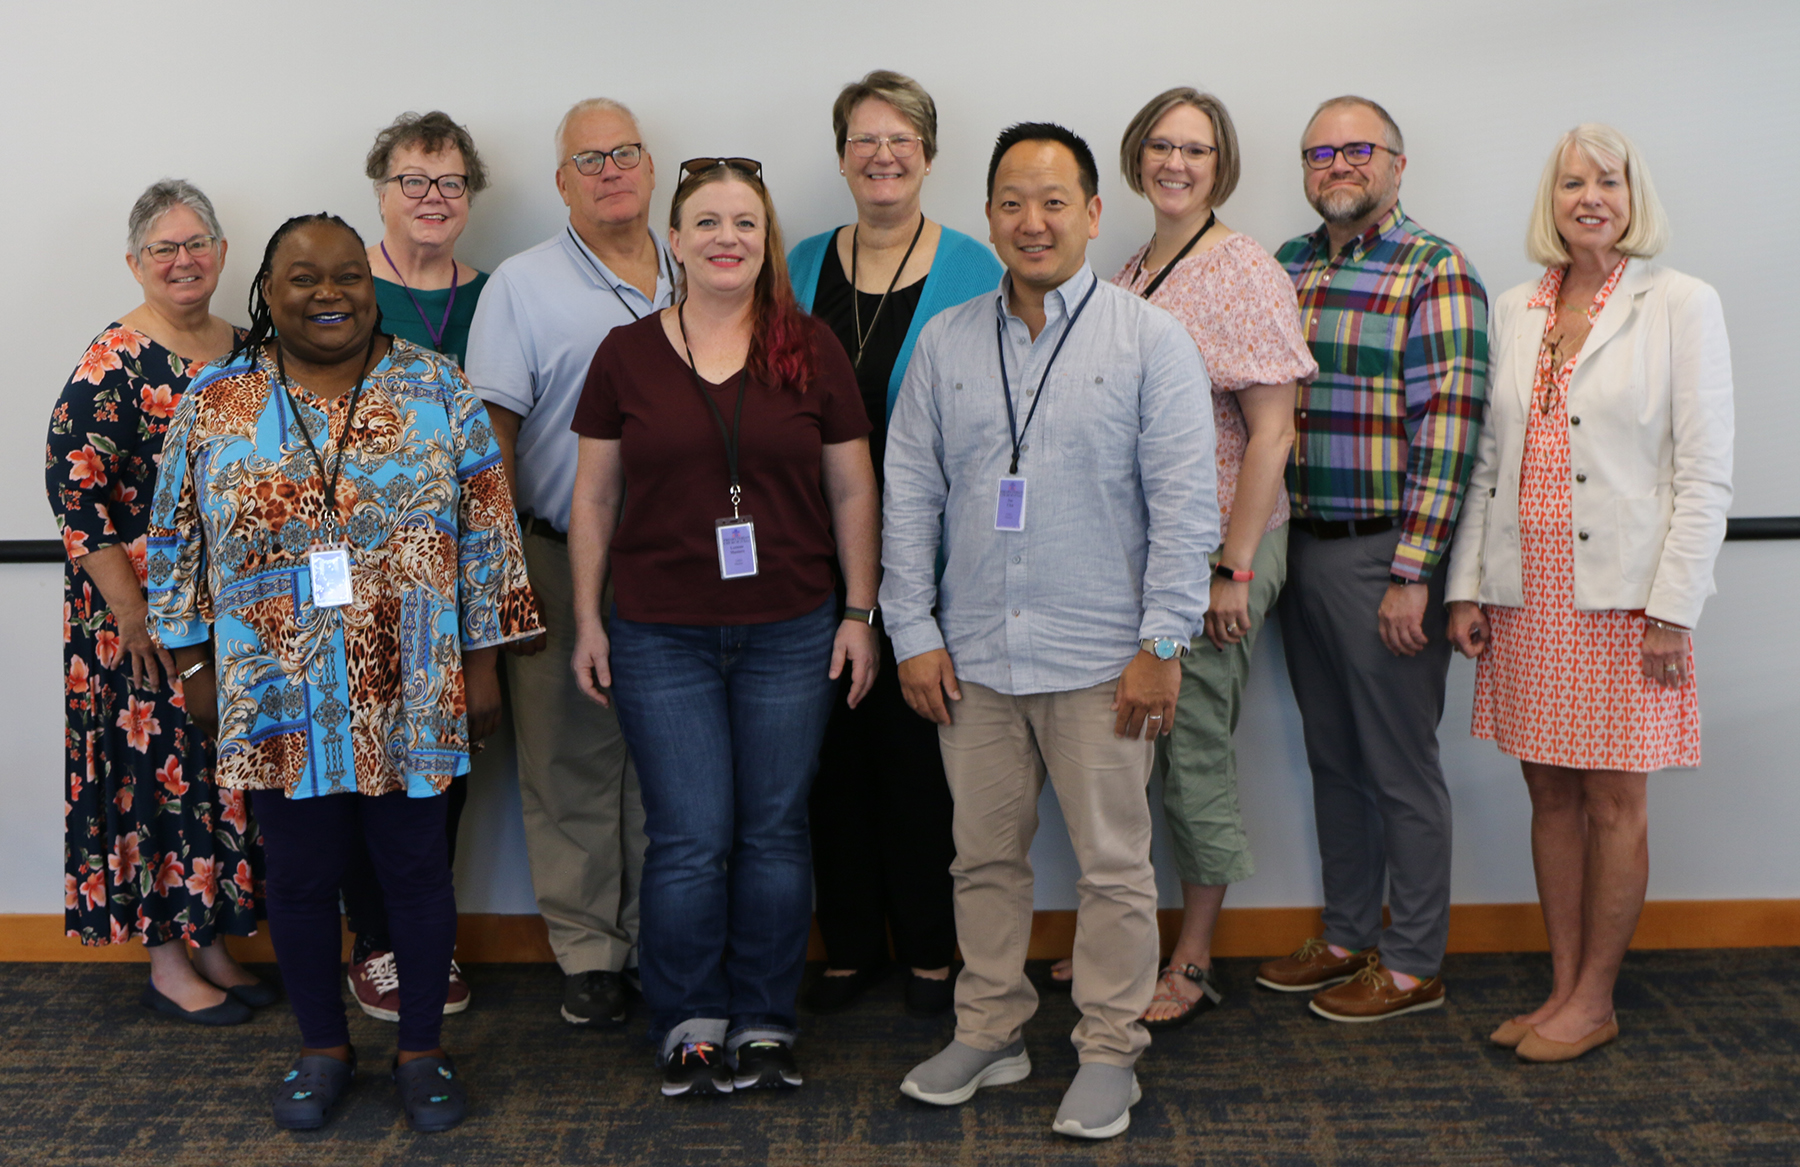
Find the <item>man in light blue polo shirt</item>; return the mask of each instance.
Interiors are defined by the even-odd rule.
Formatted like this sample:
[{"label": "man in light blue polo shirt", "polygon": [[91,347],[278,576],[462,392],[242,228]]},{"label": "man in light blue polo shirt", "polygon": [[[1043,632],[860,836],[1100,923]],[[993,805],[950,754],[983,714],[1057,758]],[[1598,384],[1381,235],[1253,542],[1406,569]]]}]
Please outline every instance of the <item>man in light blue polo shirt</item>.
[{"label": "man in light blue polo shirt", "polygon": [[575,632],[567,532],[578,445],[569,427],[593,354],[609,331],[671,304],[674,266],[648,225],[656,169],[631,111],[609,99],[589,99],[573,105],[557,128],[555,181],[569,212],[568,224],[551,239],[507,260],[493,274],[471,324],[466,374],[488,407],[520,518],[529,575],[542,610],[546,634],[507,659],[525,832],[535,895],[564,979],[562,1017],[575,1026],[624,1022],[628,1000],[622,974],[635,963],[639,880],[644,850],[643,815],[637,781],[614,712],[582,697],[570,667]]}]

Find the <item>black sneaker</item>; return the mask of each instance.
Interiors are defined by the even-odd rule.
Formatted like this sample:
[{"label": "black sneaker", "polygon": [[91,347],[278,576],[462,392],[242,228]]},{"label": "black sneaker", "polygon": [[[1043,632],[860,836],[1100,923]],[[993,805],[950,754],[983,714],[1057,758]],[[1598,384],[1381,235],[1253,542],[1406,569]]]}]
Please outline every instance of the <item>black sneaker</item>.
[{"label": "black sneaker", "polygon": [[906,1012],[913,1017],[931,1018],[941,1016],[954,1007],[955,976],[949,976],[939,979],[927,978],[908,972],[904,996]]},{"label": "black sneaker", "polygon": [[689,1096],[732,1093],[734,1082],[722,1047],[712,1042],[684,1043],[672,1052],[663,1066],[662,1094],[667,1097]]},{"label": "black sneaker", "polygon": [[560,1015],[570,1024],[584,1026],[608,1026],[621,1024],[626,1020],[628,1008],[626,987],[619,973],[597,970],[566,976]]},{"label": "black sneaker", "polygon": [[736,1071],[732,1082],[737,1090],[794,1088],[801,1085],[803,1080],[794,1060],[791,1047],[788,1043],[776,1040],[759,1040],[743,1043],[736,1051]]}]

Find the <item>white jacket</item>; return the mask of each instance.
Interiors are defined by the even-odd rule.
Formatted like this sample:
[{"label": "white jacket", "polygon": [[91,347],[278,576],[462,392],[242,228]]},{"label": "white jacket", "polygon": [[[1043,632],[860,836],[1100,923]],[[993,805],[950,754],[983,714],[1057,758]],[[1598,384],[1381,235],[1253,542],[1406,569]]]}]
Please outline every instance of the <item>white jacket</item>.
[{"label": "white jacket", "polygon": [[[1634,257],[1594,324],[1571,376],[1568,413],[1576,607],[1581,610],[1642,609],[1650,616],[1693,628],[1707,596],[1714,592],[1713,569],[1732,496],[1733,401],[1729,349],[1718,295],[1712,287],[1691,277]],[[1519,517],[1520,476],[1537,359],[1548,309],[1526,307],[1539,282],[1513,287],[1498,299],[1490,331],[1491,373],[1486,422],[1450,557],[1447,599],[1523,607]]]}]

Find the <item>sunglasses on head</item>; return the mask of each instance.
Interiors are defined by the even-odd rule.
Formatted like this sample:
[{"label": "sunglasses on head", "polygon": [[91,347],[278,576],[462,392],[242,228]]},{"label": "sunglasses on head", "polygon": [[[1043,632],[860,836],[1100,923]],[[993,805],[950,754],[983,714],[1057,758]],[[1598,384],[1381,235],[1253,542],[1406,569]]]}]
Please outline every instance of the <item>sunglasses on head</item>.
[{"label": "sunglasses on head", "polygon": [[722,167],[734,170],[760,180],[762,176],[762,165],[758,160],[742,157],[696,157],[680,163],[680,170],[684,178],[703,173]]}]

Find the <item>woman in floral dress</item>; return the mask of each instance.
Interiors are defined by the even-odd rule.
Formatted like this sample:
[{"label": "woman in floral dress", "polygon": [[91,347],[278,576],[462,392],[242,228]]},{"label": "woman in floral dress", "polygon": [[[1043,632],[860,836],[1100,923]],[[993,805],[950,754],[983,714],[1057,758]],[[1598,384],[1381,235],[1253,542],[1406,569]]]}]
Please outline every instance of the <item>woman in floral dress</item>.
[{"label": "woman in floral dress", "polygon": [[147,189],[130,213],[128,266],[144,290],[144,303],[104,330],[89,346],[52,412],[46,454],[47,490],[65,548],[66,803],[65,914],[67,934],[93,946],[141,938],[149,951],[153,973],[142,1002],[158,1012],[206,1024],[235,1024],[275,994],[235,962],[218,938],[255,932],[262,871],[261,847],[242,791],[219,791],[212,782],[213,745],[190,723],[169,654],[153,646],[146,629],[145,536],[164,433],[193,372],[230,349],[238,332],[208,310],[227,251],[211,202],[185,181],[165,180]]}]

